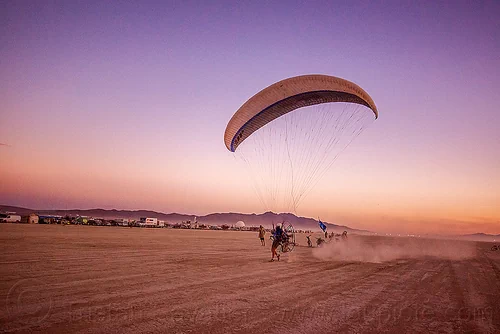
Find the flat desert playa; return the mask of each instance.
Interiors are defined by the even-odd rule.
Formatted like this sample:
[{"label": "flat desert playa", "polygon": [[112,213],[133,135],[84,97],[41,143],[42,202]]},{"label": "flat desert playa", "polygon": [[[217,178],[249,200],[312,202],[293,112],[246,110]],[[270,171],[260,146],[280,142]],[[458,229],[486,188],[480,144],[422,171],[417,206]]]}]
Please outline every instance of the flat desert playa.
[{"label": "flat desert playa", "polygon": [[0,332],[93,333],[325,333],[341,332],[362,333],[470,332],[500,333],[500,252],[491,251],[491,244],[485,243],[407,238],[365,237],[350,235],[347,243],[333,242],[320,249],[306,247],[305,234],[297,234],[298,247],[291,253],[283,255],[280,262],[270,262],[270,242],[262,248],[255,232],[242,232],[77,226],[0,224]]}]

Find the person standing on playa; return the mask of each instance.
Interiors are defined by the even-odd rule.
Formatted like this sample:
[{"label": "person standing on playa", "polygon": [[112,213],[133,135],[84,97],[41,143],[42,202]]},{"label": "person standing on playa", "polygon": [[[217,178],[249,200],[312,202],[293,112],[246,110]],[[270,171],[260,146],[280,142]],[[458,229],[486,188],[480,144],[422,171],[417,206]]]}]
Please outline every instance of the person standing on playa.
[{"label": "person standing on playa", "polygon": [[265,230],[262,225],[260,225],[259,230],[259,236],[261,243],[262,246],[265,246],[265,239],[264,239],[266,231]]}]

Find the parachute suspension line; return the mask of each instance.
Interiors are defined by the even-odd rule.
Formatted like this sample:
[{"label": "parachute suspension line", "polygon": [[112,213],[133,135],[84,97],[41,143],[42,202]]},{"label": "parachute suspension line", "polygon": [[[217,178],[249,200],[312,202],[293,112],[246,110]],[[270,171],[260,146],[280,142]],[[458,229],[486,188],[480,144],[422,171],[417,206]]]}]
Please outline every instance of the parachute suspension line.
[{"label": "parachute suspension line", "polygon": [[[350,120],[350,115],[346,115],[346,107],[339,113],[339,121],[335,123],[336,130],[332,132],[334,135],[329,137],[327,141],[320,142],[318,149],[319,153],[317,161],[313,161],[314,165],[310,167],[312,171],[308,174],[303,182],[303,192],[305,192],[310,184],[312,180],[316,179],[317,176],[320,171],[325,168],[325,159],[329,152],[331,152],[332,148],[336,146],[342,138],[342,133],[347,125],[344,123]],[[323,133],[324,128],[321,128],[320,131],[324,137],[327,137],[327,133]],[[324,124],[329,124],[329,120],[322,123]],[[338,133],[338,135],[334,134]]]},{"label": "parachute suspension line", "polygon": [[[278,164],[282,167],[279,169],[278,176],[278,180],[275,187],[276,191],[275,195],[278,197],[280,196],[279,192],[280,186],[284,181],[285,183],[287,178],[285,174],[286,172],[285,165],[284,163],[280,163]],[[278,141],[281,143],[282,142],[283,142],[282,134],[280,133]],[[280,155],[278,158],[278,161],[282,161],[283,158]]]},{"label": "parachute suspension line", "polygon": [[291,177],[291,201],[293,202],[288,205],[293,205],[294,211],[294,213],[296,208],[295,204],[294,185],[294,179],[293,164],[292,160],[290,156],[290,151],[288,143],[288,122],[286,122],[285,125],[285,141],[288,159],[290,165]]},{"label": "parachute suspension line", "polygon": [[254,181],[252,185],[254,189],[257,194],[259,199],[263,206],[267,209],[267,204],[265,200],[261,191],[260,187],[257,186],[258,183],[256,181],[255,171],[250,167],[251,165],[245,157],[239,155],[239,159],[241,159],[241,163],[245,165],[246,168],[249,172],[251,177]]},{"label": "parachute suspension line", "polygon": [[[329,123],[328,114],[321,111],[323,105],[318,108],[319,117],[316,117],[316,123],[312,127],[308,127],[307,140],[304,140],[310,148],[309,150],[302,150],[297,153],[303,154],[303,157],[306,161],[305,170],[311,171],[309,175],[311,178],[314,174],[314,170],[316,169],[323,159],[321,140],[320,139],[328,136],[323,132]],[[302,178],[299,182],[299,188],[302,190],[308,179],[308,175],[307,173],[303,173]],[[315,160],[314,158],[314,154],[318,154]],[[318,146],[318,142],[320,143]]]},{"label": "parachute suspension line", "polygon": [[[327,161],[322,171],[320,169],[315,176],[315,181],[313,178],[307,189],[305,189],[304,195],[307,195],[308,193],[317,183],[332,166],[335,162],[341,153],[350,145],[355,138],[359,135],[360,131],[354,137],[351,133],[347,132],[347,136],[345,135],[346,131],[352,128],[356,129],[358,125],[361,124],[360,130],[362,130],[364,126],[363,122],[361,122],[363,118],[366,119],[371,117],[371,114],[367,113],[363,110],[359,110],[362,108],[357,104],[356,107],[350,114],[348,118],[345,118],[345,122],[338,122],[341,127],[342,134],[335,142],[330,144],[330,148],[333,145],[337,145],[341,139],[347,138],[347,142],[341,143],[338,150],[335,149],[335,154],[332,156],[330,161]],[[344,115],[347,111],[347,108],[343,113]],[[359,117],[355,117],[356,114]]]},{"label": "parachute suspension line", "polygon": [[300,108],[288,113],[265,125],[253,134],[242,143],[235,154],[241,158],[249,175],[253,180],[254,188],[263,206],[267,210],[296,213],[302,201],[331,167],[339,156],[364,129],[366,119],[373,118],[372,114],[363,106],[347,103],[329,103]]},{"label": "parachute suspension line", "polygon": [[[310,170],[312,166],[315,162],[313,158],[314,148],[314,140],[317,136],[318,133],[322,134],[322,129],[327,122],[325,122],[325,113],[319,114],[321,117],[308,118],[304,121],[310,123],[309,120],[315,120],[311,125],[305,124],[307,125],[297,130],[298,138],[304,137],[304,139],[298,141],[303,145],[295,145],[295,149],[293,153],[294,157],[297,157],[297,166],[303,166],[303,169],[299,173],[299,179],[292,182],[298,191],[294,192],[293,200],[294,212],[296,210],[303,192],[304,181],[307,175],[304,171]],[[290,118],[293,120],[298,117],[302,110],[298,110],[295,112],[291,113]],[[312,131],[316,131],[316,137],[314,132]],[[304,131],[308,129],[310,131]]]},{"label": "parachute suspension line", "polygon": [[306,196],[316,185],[321,179],[324,175],[332,166],[336,161],[339,155],[344,152],[346,148],[350,146],[353,141],[362,133],[368,124],[366,124],[371,117],[371,115],[366,116],[366,111],[360,110],[360,109],[364,108],[358,105],[354,111],[350,118],[352,119],[355,113],[357,116],[352,124],[353,128],[347,137],[348,139],[346,144],[337,152],[312,184],[309,186],[304,195]]},{"label": "parachute suspension line", "polygon": [[[358,128],[359,122],[369,114],[364,110],[360,110],[359,106],[353,110],[352,105],[347,105],[343,107],[341,111],[330,110],[326,105],[320,105],[320,107],[314,106],[316,110],[312,113],[315,117],[306,119],[301,123],[306,125],[294,131],[298,138],[304,138],[298,142],[303,145],[294,145],[290,148],[291,137],[288,135],[288,153],[294,165],[299,167],[298,174],[294,168],[293,173],[299,177],[294,179],[293,184],[294,190],[292,199],[295,212],[301,201],[330,168],[339,156],[361,132],[363,128],[363,124]],[[291,123],[300,124],[294,120],[303,112],[303,110],[299,109],[290,113]],[[344,140],[347,135],[348,141]],[[316,121],[310,122],[311,119]]]},{"label": "parachute suspension line", "polygon": [[[297,188],[299,189],[297,199],[297,205],[299,205],[301,196],[302,198],[303,189],[306,184],[308,172],[310,176],[314,169],[315,165],[321,163],[322,156],[317,152],[321,152],[321,146],[316,145],[321,142],[321,140],[325,138],[324,130],[328,124],[328,118],[331,114],[323,112],[324,106],[320,105],[311,108],[316,115],[313,117],[304,119],[306,120],[305,126],[301,130],[301,134],[306,137],[302,141],[303,145],[297,147],[297,151],[295,154],[297,155],[303,169],[301,172],[301,177],[297,183]],[[302,110],[296,110],[300,112],[305,112]],[[297,112],[296,117],[300,116]]]}]

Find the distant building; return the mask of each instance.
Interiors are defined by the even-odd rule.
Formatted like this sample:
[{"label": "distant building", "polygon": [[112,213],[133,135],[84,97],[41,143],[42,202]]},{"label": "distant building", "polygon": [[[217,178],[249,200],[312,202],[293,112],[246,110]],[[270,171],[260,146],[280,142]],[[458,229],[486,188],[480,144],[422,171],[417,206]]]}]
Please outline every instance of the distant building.
[{"label": "distant building", "polygon": [[34,214],[30,214],[28,218],[28,223],[31,224],[38,224],[39,220],[39,219],[38,215]]}]

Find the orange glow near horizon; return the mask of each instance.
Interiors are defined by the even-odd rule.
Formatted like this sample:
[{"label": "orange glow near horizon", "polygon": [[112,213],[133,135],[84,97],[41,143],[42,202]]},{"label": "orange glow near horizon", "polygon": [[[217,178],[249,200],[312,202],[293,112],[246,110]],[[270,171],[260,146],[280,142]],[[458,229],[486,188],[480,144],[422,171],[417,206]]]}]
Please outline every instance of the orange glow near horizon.
[{"label": "orange glow near horizon", "polygon": [[[84,208],[149,209],[164,212],[178,212],[202,215],[214,212],[227,212],[260,213],[266,210],[259,202],[249,180],[242,179],[230,166],[203,159],[203,168],[178,159],[175,168],[167,162],[148,165],[120,161],[119,157],[100,157],[90,164],[78,159],[62,163],[43,154],[10,157],[3,154],[0,172],[3,176],[1,193],[4,198],[7,194],[15,200],[7,204],[26,206],[36,209],[51,208],[65,209]],[[485,188],[477,189],[478,182],[470,184],[469,188],[462,188],[465,184],[459,183],[450,188],[438,190],[427,188],[424,181],[419,187],[412,177],[405,179],[398,178],[398,183],[389,183],[383,173],[377,178],[374,174],[362,176],[350,161],[350,168],[344,168],[342,161],[334,168],[344,172],[333,173],[307,197],[295,213],[302,216],[318,218],[341,225],[385,233],[436,234],[463,234],[480,232],[496,234],[500,233],[499,223],[500,211],[498,194]],[[402,182],[413,190],[404,194]],[[458,192],[459,188],[466,190]]]}]

